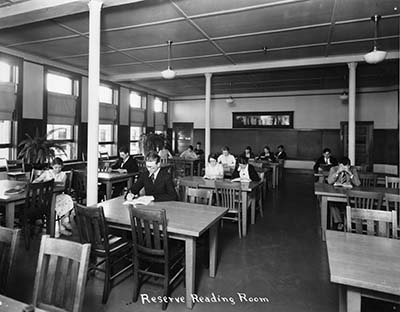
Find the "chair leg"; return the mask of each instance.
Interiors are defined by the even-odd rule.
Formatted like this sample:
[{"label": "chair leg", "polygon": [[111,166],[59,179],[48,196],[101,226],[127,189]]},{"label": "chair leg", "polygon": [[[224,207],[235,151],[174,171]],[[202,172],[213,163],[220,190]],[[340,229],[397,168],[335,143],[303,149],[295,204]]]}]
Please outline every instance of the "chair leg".
[{"label": "chair leg", "polygon": [[[164,298],[168,297],[169,291],[169,279],[168,277],[164,277],[163,288],[163,294]],[[167,307],[167,302],[165,301],[163,301],[162,306],[162,310],[165,310]]]},{"label": "chair leg", "polygon": [[133,282],[133,302],[137,302],[140,286],[139,274],[138,270],[138,266],[134,264]]},{"label": "chair leg", "polygon": [[110,277],[111,273],[110,268],[110,259],[106,259],[105,264],[105,277],[103,289],[102,303],[104,304],[107,302],[110,290]]},{"label": "chair leg", "polygon": [[238,220],[238,225],[239,239],[243,238],[242,237],[242,220],[240,216],[241,212],[239,212],[238,217],[239,215]]}]

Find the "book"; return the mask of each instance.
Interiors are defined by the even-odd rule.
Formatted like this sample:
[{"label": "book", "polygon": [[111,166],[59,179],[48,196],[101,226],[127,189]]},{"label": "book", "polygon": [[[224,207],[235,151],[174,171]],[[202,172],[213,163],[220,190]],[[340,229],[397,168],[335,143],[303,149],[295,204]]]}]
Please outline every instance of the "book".
[{"label": "book", "polygon": [[131,204],[135,206],[138,205],[149,205],[153,200],[153,196],[140,196],[142,197],[138,197],[131,200],[128,200],[123,203],[124,205],[128,205]]},{"label": "book", "polygon": [[335,187],[342,187],[347,188],[351,188],[354,186],[351,183],[347,182],[343,183],[339,182],[336,182],[332,185]]}]

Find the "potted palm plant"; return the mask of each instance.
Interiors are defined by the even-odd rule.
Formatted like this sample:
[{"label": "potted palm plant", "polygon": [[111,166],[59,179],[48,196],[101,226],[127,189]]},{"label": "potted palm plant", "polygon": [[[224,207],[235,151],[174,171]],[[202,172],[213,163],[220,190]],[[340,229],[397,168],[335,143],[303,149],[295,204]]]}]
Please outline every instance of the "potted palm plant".
[{"label": "potted palm plant", "polygon": [[160,134],[150,133],[146,133],[148,134],[141,134],[140,139],[141,151],[143,151],[144,155],[151,151],[157,151],[163,147],[166,142],[164,135]]},{"label": "potted palm plant", "polygon": [[62,152],[66,154],[63,146],[62,145],[64,142],[57,140],[58,141],[48,139],[54,132],[60,129],[55,129],[44,135],[39,135],[38,129],[36,131],[36,135],[33,137],[26,133],[26,138],[17,145],[21,149],[18,155],[18,158],[23,160],[25,164],[33,168],[38,169],[44,169],[49,166],[51,162],[55,157],[55,151],[57,150]]}]

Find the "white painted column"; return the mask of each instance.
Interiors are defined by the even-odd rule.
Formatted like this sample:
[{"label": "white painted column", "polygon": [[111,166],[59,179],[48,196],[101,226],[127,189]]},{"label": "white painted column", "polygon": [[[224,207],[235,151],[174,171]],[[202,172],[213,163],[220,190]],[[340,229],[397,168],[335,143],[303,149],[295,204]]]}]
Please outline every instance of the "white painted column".
[{"label": "white painted column", "polygon": [[98,185],[98,137],[99,115],[99,97],[100,75],[100,29],[102,0],[90,0],[88,4],[89,8],[89,61],[88,94],[88,123],[87,168],[87,205],[95,205],[98,201],[97,197]]},{"label": "white painted column", "polygon": [[210,153],[211,143],[210,130],[211,110],[210,106],[211,98],[211,81],[212,73],[205,73],[206,80],[206,84],[205,105],[205,167],[207,164],[207,160]]},{"label": "white painted column", "polygon": [[352,165],[355,165],[355,115],[356,93],[356,69],[357,63],[353,62],[348,64],[349,70],[349,99],[348,104],[349,102],[348,109],[348,157],[350,160]]}]

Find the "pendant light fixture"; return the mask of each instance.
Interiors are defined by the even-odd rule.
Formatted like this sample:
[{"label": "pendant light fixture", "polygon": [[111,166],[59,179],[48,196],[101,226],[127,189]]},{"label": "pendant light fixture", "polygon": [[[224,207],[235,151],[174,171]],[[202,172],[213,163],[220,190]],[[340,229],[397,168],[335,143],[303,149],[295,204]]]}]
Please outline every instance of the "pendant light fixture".
[{"label": "pendant light fixture", "polygon": [[168,49],[168,65],[167,69],[161,72],[162,77],[165,79],[171,79],[175,78],[176,74],[176,73],[172,68],[170,64],[171,56],[171,51],[172,43],[174,43],[170,40],[167,41]]},{"label": "pendant light fixture", "polygon": [[235,104],[235,100],[232,96],[232,82],[230,82],[230,93],[231,95],[226,99],[226,103],[230,105],[234,105]]},{"label": "pendant light fixture", "polygon": [[382,51],[377,49],[378,26],[378,21],[380,20],[381,16],[376,14],[371,17],[371,20],[373,20],[375,25],[374,30],[374,46],[372,51],[364,55],[364,58],[367,63],[371,64],[375,64],[381,62],[386,58],[387,53],[386,51]]}]

